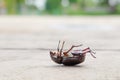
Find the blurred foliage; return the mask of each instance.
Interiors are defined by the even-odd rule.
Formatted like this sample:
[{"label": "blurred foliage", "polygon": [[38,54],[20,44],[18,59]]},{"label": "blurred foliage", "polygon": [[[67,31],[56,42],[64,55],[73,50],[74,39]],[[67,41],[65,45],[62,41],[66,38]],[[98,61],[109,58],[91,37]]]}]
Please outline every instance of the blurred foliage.
[{"label": "blurred foliage", "polygon": [[77,0],[68,0],[71,2],[69,3],[75,3],[79,1]]},{"label": "blurred foliage", "polygon": [[21,11],[21,5],[25,3],[24,1],[26,0],[4,0],[6,7],[7,13],[10,14],[19,14]]},{"label": "blurred foliage", "polygon": [[[98,15],[115,14],[120,14],[120,2],[119,0],[46,0],[44,4],[45,5],[45,9],[42,9],[38,8],[34,1],[38,1],[36,0],[0,0],[0,14],[2,10],[3,12],[3,8],[5,12],[6,11],[4,14],[36,14],[41,15],[45,14],[62,15]],[[111,5],[109,2],[111,1],[119,1],[117,2],[116,3]],[[31,2],[32,2],[31,4],[27,4],[26,1]],[[62,1],[64,2],[65,6],[62,4]],[[42,0],[41,1],[42,3]],[[3,4],[5,5],[2,5]]]},{"label": "blurred foliage", "polygon": [[61,11],[61,0],[47,0],[46,5],[46,11],[47,11],[52,14],[59,14]]},{"label": "blurred foliage", "polygon": [[109,6],[109,0],[100,0],[99,3],[101,6]]}]

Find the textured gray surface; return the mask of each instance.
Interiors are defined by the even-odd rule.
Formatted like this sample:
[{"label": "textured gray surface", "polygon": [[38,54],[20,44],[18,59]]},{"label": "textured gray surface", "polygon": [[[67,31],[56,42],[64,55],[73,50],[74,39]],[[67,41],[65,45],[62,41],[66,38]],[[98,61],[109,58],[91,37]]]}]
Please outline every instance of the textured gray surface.
[{"label": "textured gray surface", "polygon": [[[119,27],[120,25],[119,20],[120,22],[119,16],[111,17],[57,17],[53,17],[47,16],[49,17],[27,16],[21,16],[23,17],[15,16],[1,16],[0,21],[0,80],[68,80],[101,80],[120,80],[120,69],[119,71],[120,63],[120,34]],[[94,59],[88,54],[86,57],[86,61],[83,63],[73,67],[68,67],[61,65],[56,64],[52,62],[49,56],[49,50],[42,50],[39,48],[54,49],[57,47],[58,40],[64,40],[66,41],[65,48],[67,49],[73,44],[79,44],[83,43],[85,45],[82,48],[89,46],[90,47],[97,52],[96,57],[96,59]]]}]

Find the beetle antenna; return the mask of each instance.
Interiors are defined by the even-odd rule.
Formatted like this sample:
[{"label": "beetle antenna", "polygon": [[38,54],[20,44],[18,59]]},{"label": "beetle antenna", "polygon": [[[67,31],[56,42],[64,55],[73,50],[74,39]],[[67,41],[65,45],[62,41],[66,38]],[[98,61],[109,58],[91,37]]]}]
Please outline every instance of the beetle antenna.
[{"label": "beetle antenna", "polygon": [[57,47],[57,51],[59,52],[59,51],[60,39]]},{"label": "beetle antenna", "polygon": [[63,41],[62,46],[60,52],[60,57],[62,55],[62,51],[64,46],[65,41]]}]

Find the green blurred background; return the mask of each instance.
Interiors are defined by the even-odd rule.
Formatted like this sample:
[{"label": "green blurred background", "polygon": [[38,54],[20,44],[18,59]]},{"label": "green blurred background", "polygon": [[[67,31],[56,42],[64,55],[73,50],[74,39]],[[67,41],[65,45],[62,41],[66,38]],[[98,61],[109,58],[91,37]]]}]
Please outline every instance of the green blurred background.
[{"label": "green blurred background", "polygon": [[115,14],[113,15],[120,14],[120,0],[0,0],[0,15],[15,15],[13,14],[18,15],[108,15]]}]

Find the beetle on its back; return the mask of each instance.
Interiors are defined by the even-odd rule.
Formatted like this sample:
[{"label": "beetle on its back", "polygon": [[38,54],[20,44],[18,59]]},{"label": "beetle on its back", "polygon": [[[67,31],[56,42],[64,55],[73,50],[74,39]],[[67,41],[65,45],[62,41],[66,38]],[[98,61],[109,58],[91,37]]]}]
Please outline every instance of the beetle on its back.
[{"label": "beetle on its back", "polygon": [[[73,51],[71,50],[75,47],[79,47],[83,45],[82,44],[80,45],[76,45],[78,46],[72,45],[72,46],[69,50],[65,51],[63,51],[63,49],[65,41],[63,41],[61,49],[59,49],[60,41],[59,41],[57,49],[57,52],[54,52],[50,51],[50,56],[53,61],[59,64],[63,64],[67,66],[72,66],[78,64],[79,64],[85,61],[86,53],[90,53],[91,54],[93,58],[97,58],[92,54],[94,54],[96,53],[92,51],[89,47],[82,50],[73,50]],[[70,51],[72,51],[71,54],[73,55],[71,56],[73,57],[69,56]]]}]

